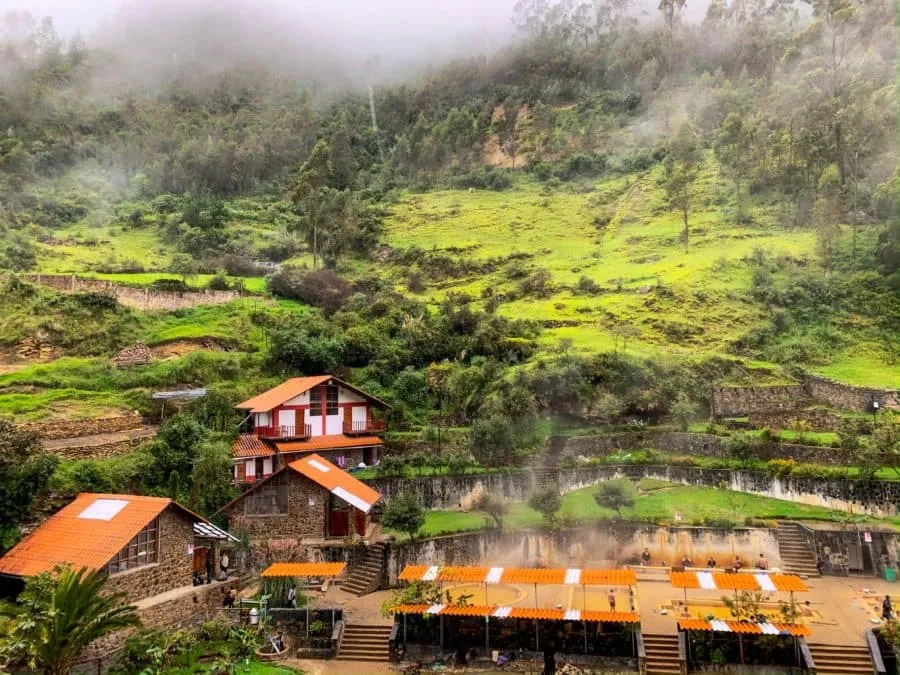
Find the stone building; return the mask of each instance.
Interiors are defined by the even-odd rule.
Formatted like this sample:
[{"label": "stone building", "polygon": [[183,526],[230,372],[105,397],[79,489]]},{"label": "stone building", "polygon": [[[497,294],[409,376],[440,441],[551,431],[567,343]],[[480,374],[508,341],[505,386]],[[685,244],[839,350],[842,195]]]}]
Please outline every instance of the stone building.
[{"label": "stone building", "polygon": [[235,541],[230,535],[168,498],[115,494],[82,493],[72,502],[42,523],[35,531],[0,559],[0,574],[4,595],[14,596],[27,577],[53,570],[57,565],[68,564],[74,569],[105,570],[108,575],[107,589],[124,592],[131,603],[182,588],[192,589],[195,571],[205,578],[207,557],[215,563],[221,542]]},{"label": "stone building", "polygon": [[364,538],[369,530],[371,508],[381,499],[380,494],[316,453],[294,461],[252,486],[239,497],[221,509],[219,513],[227,515],[231,530],[243,529],[251,538],[294,539],[302,544],[315,545],[332,540],[341,540],[358,535]]},{"label": "stone building", "polygon": [[241,435],[232,446],[235,483],[252,483],[270,476],[283,466],[314,451],[344,469],[361,465],[372,466],[380,460],[384,443],[379,436],[386,429],[384,420],[379,417],[388,406],[377,398],[330,375],[293,378],[234,407],[246,413],[250,431]]}]

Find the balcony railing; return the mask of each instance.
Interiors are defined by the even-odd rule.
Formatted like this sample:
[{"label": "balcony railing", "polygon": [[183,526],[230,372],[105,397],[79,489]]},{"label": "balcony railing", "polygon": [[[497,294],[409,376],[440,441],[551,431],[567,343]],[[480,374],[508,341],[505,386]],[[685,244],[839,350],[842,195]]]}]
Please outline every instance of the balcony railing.
[{"label": "balcony railing", "polygon": [[350,435],[380,433],[386,431],[386,424],[384,420],[378,420],[374,419],[366,420],[354,420],[344,419],[344,435]]},{"label": "balcony railing", "polygon": [[311,425],[300,425],[298,426],[263,426],[255,428],[255,433],[258,438],[271,439],[285,439],[308,438],[312,436],[312,429]]}]

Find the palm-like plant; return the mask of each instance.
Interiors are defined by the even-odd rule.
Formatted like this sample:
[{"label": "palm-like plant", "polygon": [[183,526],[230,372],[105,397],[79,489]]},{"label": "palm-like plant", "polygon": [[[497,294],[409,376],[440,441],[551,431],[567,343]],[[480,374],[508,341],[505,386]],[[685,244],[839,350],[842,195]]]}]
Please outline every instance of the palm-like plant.
[{"label": "palm-like plant", "polygon": [[11,628],[6,634],[0,647],[0,662],[22,663],[47,675],[65,675],[82,651],[97,639],[115,631],[141,625],[135,607],[124,604],[124,593],[102,593],[106,578],[103,572],[85,568],[75,571],[63,566],[52,573],[44,573],[29,579],[16,605],[6,604],[0,608],[0,614],[10,621]]}]

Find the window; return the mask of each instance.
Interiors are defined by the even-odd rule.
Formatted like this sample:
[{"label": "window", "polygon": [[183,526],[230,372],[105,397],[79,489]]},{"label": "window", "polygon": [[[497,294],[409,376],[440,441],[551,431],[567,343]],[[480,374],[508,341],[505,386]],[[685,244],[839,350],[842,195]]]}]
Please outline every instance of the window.
[{"label": "window", "polygon": [[338,403],[339,397],[339,388],[335,385],[330,385],[326,387],[326,415],[337,415],[339,411]]},{"label": "window", "polygon": [[310,390],[310,403],[309,416],[322,416],[322,395],[321,388],[316,387]]},{"label": "window", "polygon": [[255,458],[255,474],[258,480],[263,476],[264,472],[264,462],[263,458]]},{"label": "window", "polygon": [[288,488],[287,475],[283,473],[246,495],[244,502],[244,511],[246,516],[263,515],[281,515],[287,513],[288,507]]},{"label": "window", "polygon": [[159,527],[158,518],[155,518],[132,539],[108,564],[107,571],[109,575],[146,565],[158,563]]}]

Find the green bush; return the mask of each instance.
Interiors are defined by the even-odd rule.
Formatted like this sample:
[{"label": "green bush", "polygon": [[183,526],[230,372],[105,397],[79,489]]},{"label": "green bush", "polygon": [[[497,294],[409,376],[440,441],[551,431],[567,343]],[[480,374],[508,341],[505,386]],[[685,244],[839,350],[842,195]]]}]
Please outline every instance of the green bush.
[{"label": "green bush", "polygon": [[796,465],[796,461],[792,459],[775,459],[767,461],[766,465],[766,470],[769,475],[774,477],[785,478],[791,475]]}]

